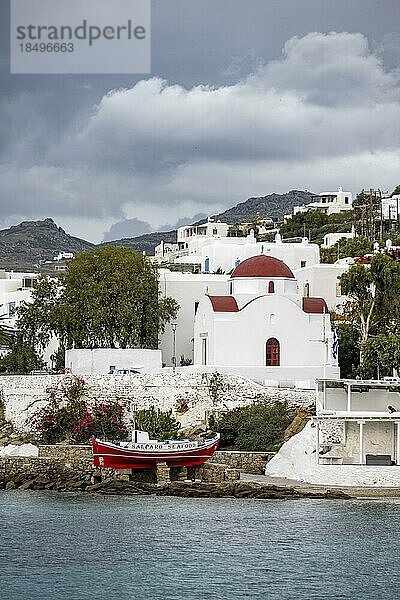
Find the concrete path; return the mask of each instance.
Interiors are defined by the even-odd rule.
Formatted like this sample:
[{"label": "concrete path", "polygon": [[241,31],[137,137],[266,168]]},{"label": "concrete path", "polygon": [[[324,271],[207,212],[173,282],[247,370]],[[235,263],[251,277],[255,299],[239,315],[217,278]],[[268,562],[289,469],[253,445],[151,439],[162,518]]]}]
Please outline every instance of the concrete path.
[{"label": "concrete path", "polygon": [[339,490],[355,498],[391,498],[400,500],[400,488],[392,487],[383,488],[381,487],[361,487],[363,488],[357,487],[334,485],[327,486],[314,484],[283,478],[273,477],[262,475],[257,475],[241,473],[240,479],[244,481],[253,482],[269,485],[274,485],[284,487],[306,488],[308,490],[326,490],[330,489],[335,490]]}]

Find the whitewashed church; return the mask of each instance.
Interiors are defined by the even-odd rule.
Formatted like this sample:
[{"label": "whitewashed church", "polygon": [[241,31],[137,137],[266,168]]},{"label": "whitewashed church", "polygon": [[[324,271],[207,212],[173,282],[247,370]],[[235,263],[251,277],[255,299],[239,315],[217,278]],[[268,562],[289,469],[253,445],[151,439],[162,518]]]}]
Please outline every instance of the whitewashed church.
[{"label": "whitewashed church", "polygon": [[244,260],[232,273],[229,282],[229,296],[204,295],[197,309],[194,328],[194,364],[216,366],[218,370],[236,373],[268,385],[291,387],[313,388],[316,378],[328,377],[335,379],[340,376],[335,345],[327,305],[323,298],[303,297],[303,291],[290,268],[282,260],[261,254]]}]

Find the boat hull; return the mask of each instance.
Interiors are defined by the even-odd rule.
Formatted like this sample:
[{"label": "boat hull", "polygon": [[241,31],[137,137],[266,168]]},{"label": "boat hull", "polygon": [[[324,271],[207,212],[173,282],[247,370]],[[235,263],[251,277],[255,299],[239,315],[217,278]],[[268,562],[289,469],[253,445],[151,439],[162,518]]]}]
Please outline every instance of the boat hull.
[{"label": "boat hull", "polygon": [[197,466],[205,463],[214,453],[217,448],[219,441],[219,436],[210,440],[206,440],[206,442],[195,447],[189,447],[190,444],[181,443],[182,448],[173,450],[161,449],[156,450],[146,449],[138,449],[126,448],[107,442],[102,441],[95,438],[92,439],[93,457],[93,463],[96,467],[120,469],[139,469],[156,468],[158,463],[165,463],[170,467],[182,467]]}]

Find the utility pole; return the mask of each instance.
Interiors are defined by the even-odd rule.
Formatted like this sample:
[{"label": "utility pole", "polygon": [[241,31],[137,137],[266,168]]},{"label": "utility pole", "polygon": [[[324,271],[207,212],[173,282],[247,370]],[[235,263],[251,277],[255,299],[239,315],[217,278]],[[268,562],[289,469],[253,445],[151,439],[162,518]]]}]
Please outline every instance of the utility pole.
[{"label": "utility pole", "polygon": [[172,359],[173,371],[175,374],[177,360],[176,357],[176,331],[177,325],[176,323],[172,323],[171,325],[173,334],[173,354]]},{"label": "utility pole", "polygon": [[382,198],[382,194],[380,189],[378,188],[379,197],[380,205],[380,239],[382,242],[383,238],[383,213]]}]

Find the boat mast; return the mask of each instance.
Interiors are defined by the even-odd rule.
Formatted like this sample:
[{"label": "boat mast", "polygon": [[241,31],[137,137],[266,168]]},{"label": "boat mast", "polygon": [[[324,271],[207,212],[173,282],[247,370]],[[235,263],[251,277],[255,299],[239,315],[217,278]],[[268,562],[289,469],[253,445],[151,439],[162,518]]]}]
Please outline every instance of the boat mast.
[{"label": "boat mast", "polygon": [[132,422],[131,420],[132,428],[132,442],[137,443],[136,423],[137,404],[135,403],[131,406],[133,407],[132,414]]}]

